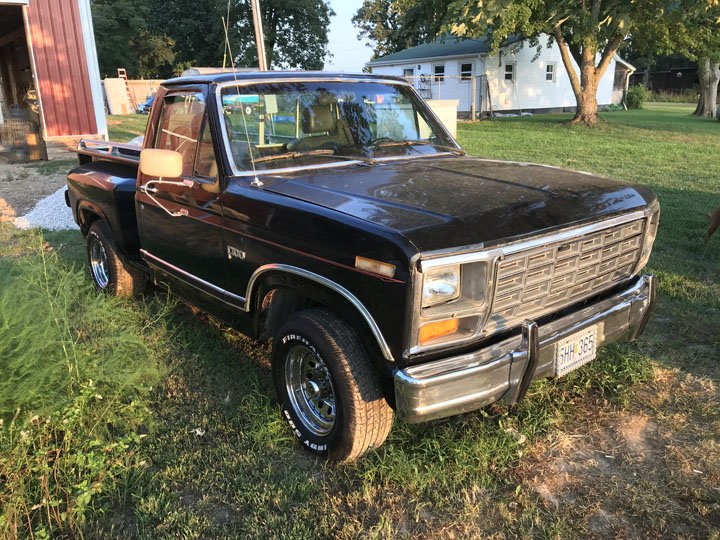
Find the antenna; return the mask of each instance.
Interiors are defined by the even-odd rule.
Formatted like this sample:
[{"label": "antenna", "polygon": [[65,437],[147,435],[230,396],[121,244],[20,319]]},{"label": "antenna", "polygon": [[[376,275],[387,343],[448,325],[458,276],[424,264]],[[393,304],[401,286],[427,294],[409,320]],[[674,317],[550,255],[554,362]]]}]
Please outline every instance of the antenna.
[{"label": "antenna", "polygon": [[[254,177],[251,183],[252,187],[261,187],[265,184],[258,178],[256,166],[249,135],[244,107],[241,107],[241,111],[243,120],[245,134],[248,147],[248,151],[253,171]],[[222,20],[225,37],[225,44],[230,60],[235,82],[238,83],[237,73],[234,57],[231,51],[229,36],[228,25],[230,5],[231,0],[228,0],[228,19],[222,16]],[[231,136],[229,132],[227,136]]]}]

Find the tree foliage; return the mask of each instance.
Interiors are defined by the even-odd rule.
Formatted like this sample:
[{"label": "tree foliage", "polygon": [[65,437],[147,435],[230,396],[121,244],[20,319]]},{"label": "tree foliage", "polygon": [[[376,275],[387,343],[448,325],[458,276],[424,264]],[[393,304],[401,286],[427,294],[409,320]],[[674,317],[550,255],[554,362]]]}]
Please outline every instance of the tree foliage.
[{"label": "tree foliage", "polygon": [[681,8],[669,13],[666,23],[661,27],[648,27],[640,29],[633,37],[633,42],[639,50],[646,51],[654,46],[665,51],[675,51],[698,63],[698,75],[700,86],[699,100],[695,114],[704,117],[712,117],[716,114],[718,85],[720,84],[720,2],[716,0],[686,0],[680,4]]},{"label": "tree foliage", "polygon": [[[154,26],[158,32],[165,33],[176,42],[177,62],[187,65],[206,66],[229,66],[232,59],[226,55],[225,34],[221,18],[228,20],[230,51],[237,65],[247,67],[257,67],[257,51],[250,4],[249,0],[231,0],[229,12],[227,2],[223,0],[175,0],[169,3],[164,0],[149,0],[154,16]],[[269,65],[275,68],[321,69],[328,54],[328,26],[334,13],[325,0],[262,0],[261,5],[266,52]]]},{"label": "tree foliage", "polygon": [[[101,75],[114,77],[117,68],[126,68],[130,77],[169,77],[191,66],[231,66],[233,59],[238,66],[257,67],[257,50],[249,0],[231,0],[229,7],[226,0],[92,0],[92,9]],[[262,0],[261,6],[266,48],[269,65],[276,68],[321,69],[328,54],[328,26],[334,13],[326,0]],[[228,34],[232,58],[227,54],[223,17],[228,21]]]},{"label": "tree foliage", "polygon": [[365,0],[353,18],[353,22],[359,30],[359,38],[369,39],[374,45],[374,58],[376,58],[431,41],[440,33],[449,6],[453,0]]},{"label": "tree foliage", "polygon": [[564,65],[569,76],[577,103],[577,113],[574,121],[592,124],[597,121],[597,92],[598,84],[624,40],[631,34],[645,27],[656,27],[658,31],[667,30],[667,13],[677,8],[677,0],[455,0],[451,6],[449,28],[459,36],[478,37],[489,36],[492,48],[497,51],[509,36],[518,34],[530,39],[532,45],[541,47],[540,37],[548,34],[548,45],[555,43],[559,47]]},{"label": "tree foliage", "polygon": [[117,76],[117,68],[125,68],[131,78],[143,78],[164,77],[171,74],[175,57],[173,40],[160,33],[153,33],[148,22],[151,16],[148,0],[93,0],[91,4],[94,30],[100,70],[102,76]]}]

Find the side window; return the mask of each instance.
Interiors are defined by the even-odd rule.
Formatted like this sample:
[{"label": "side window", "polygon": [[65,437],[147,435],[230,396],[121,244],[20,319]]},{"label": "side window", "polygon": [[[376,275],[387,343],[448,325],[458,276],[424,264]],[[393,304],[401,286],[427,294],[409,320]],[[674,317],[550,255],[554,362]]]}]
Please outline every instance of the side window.
[{"label": "side window", "polygon": [[516,80],[515,77],[515,72],[516,64],[514,63],[506,63],[504,67],[504,80],[513,82]]},{"label": "side window", "polygon": [[193,176],[195,171],[195,160],[198,147],[198,143],[205,116],[205,103],[202,94],[175,94],[165,98],[163,104],[155,147],[159,149],[175,150],[183,156],[183,176]]},{"label": "side window", "polygon": [[201,177],[214,180],[218,179],[218,168],[212,141],[212,133],[206,116],[203,125],[203,129],[202,136],[199,143],[197,155],[195,162],[195,168],[193,176]]},{"label": "side window", "polygon": [[546,81],[551,82],[555,82],[556,80],[556,63],[552,62],[551,63],[547,63],[546,68]]}]

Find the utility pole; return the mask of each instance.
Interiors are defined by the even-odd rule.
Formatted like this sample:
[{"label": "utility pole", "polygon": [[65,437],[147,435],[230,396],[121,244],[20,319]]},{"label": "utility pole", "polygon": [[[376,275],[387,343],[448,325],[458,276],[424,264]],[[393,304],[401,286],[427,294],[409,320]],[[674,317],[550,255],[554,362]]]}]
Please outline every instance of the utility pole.
[{"label": "utility pole", "polygon": [[260,0],[251,0],[251,4],[253,17],[253,21],[257,47],[259,71],[267,71],[267,60],[265,50],[264,36],[263,32],[260,5]]}]

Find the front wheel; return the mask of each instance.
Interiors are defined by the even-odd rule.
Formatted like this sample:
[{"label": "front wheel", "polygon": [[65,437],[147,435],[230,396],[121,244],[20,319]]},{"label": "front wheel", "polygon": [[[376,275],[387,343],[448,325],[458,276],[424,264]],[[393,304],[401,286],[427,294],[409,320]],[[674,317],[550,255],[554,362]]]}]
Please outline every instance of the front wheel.
[{"label": "front wheel", "polygon": [[349,461],[382,444],[390,431],[393,413],[384,398],[375,373],[354,331],[349,325],[326,309],[314,308],[293,314],[280,329],[274,339],[272,357],[273,377],[283,416],[297,438],[307,450],[334,461]]}]

